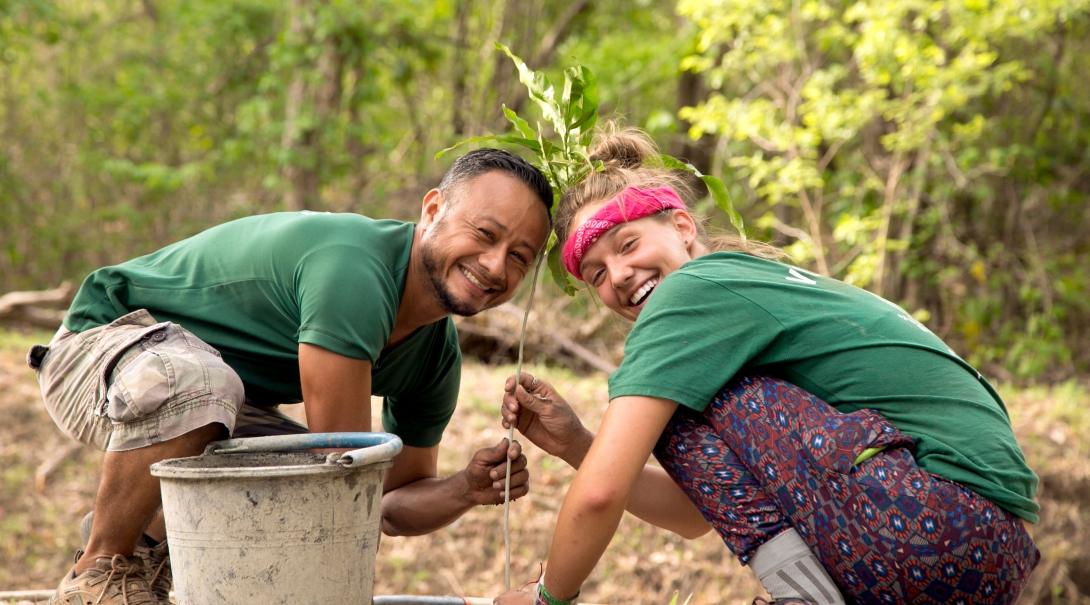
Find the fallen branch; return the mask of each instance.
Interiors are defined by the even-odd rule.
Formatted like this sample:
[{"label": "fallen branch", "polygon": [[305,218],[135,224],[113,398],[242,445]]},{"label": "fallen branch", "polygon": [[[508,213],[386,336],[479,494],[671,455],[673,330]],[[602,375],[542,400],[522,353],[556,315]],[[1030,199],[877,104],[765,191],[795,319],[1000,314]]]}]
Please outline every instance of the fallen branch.
[{"label": "fallen branch", "polygon": [[45,304],[67,304],[72,292],[72,288],[70,282],[65,282],[56,288],[38,291],[14,291],[0,296],[0,316],[11,312],[18,307]]},{"label": "fallen branch", "polygon": [[[561,350],[580,359],[588,365],[609,374],[615,370],[617,366],[581,345],[572,338],[565,335],[555,329],[543,330],[535,329],[536,336],[555,341]],[[497,310],[519,317],[523,312],[522,308],[512,303],[508,302],[498,306]],[[596,319],[596,327],[602,323],[604,317],[600,315]]]},{"label": "fallen branch", "polygon": [[37,291],[13,291],[0,296],[0,321],[9,322],[23,322],[37,327],[56,328],[63,319],[65,312],[62,308],[67,306],[71,299],[73,292],[72,284],[65,282],[53,289]]},{"label": "fallen branch", "polygon": [[548,335],[557,342],[564,351],[580,359],[592,367],[608,374],[616,370],[617,366],[611,362],[599,356],[576,342],[561,334],[555,332]]},{"label": "fallen branch", "polygon": [[[518,349],[518,325],[524,310],[517,305],[508,302],[496,307],[491,314],[483,314],[470,318],[458,318],[458,330],[461,335],[477,343],[464,343],[463,351],[469,354],[485,349],[491,357],[502,359],[509,357]],[[617,367],[611,361],[597,354],[577,341],[578,333],[571,335],[562,332],[558,326],[541,324],[541,313],[531,312],[531,320],[528,327],[527,342],[531,350],[536,349],[535,353],[546,355],[556,361],[565,362],[574,367],[583,366],[607,373],[614,371]],[[480,345],[482,340],[485,347],[472,345]]]}]

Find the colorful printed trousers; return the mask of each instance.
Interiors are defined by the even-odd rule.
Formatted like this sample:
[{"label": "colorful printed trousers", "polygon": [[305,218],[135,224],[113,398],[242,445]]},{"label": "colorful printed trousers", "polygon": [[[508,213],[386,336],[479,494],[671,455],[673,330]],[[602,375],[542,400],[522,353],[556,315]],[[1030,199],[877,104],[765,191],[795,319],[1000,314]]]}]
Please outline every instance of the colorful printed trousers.
[{"label": "colorful printed trousers", "polygon": [[[907,448],[913,441],[874,411],[865,410],[844,414],[791,383],[764,377],[746,377],[728,384],[701,413],[679,407],[656,447],[655,456],[744,564],[762,543],[793,526],[818,557],[850,603],[1013,603],[1041,555],[1019,519],[968,489],[920,469]],[[855,458],[867,447],[886,447],[884,451],[855,467]]]}]

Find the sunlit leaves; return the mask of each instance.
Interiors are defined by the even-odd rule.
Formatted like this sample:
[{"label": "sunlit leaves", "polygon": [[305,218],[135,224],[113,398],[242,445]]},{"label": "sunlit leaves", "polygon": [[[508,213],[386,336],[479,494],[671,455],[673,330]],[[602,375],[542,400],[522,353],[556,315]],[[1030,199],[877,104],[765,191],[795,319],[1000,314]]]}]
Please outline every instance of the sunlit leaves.
[{"label": "sunlit leaves", "polygon": [[[699,28],[698,53],[683,60],[683,67],[703,72],[716,92],[699,105],[682,109],[680,116],[691,123],[691,137],[713,134],[730,143],[727,161],[758,198],[771,205],[799,205],[803,199],[828,201],[806,211],[849,213],[865,218],[879,212],[905,213],[912,191],[901,176],[906,162],[933,145],[943,145],[954,157],[967,158],[957,149],[970,144],[988,127],[980,111],[969,109],[987,99],[996,99],[1026,79],[1029,73],[1018,57],[1001,57],[997,45],[1004,39],[1025,37],[1052,26],[1086,0],[1042,0],[1030,3],[1014,0],[948,2],[937,0],[861,0],[847,3],[816,0],[680,0],[678,10]],[[823,216],[813,216],[805,229],[827,231],[833,239],[822,244],[832,256],[861,254]],[[905,245],[894,238],[878,238],[884,254]],[[845,171],[858,170],[868,178],[844,180]],[[874,229],[883,228],[883,221],[864,221]],[[933,155],[920,155],[918,162],[935,162]]]},{"label": "sunlit leaves", "polygon": [[[683,68],[700,72],[713,91],[703,102],[681,111],[692,136],[718,136],[722,158],[749,197],[748,205],[762,215],[759,227],[787,238],[787,248],[798,261],[895,298],[905,294],[920,304],[918,279],[941,285],[934,294],[950,316],[938,320],[957,329],[970,345],[995,336],[1022,351],[1038,351],[1056,363],[1065,363],[1063,337],[1050,330],[1034,329],[1031,337],[995,327],[1004,316],[1050,316],[1061,322],[1071,302],[1047,291],[1059,287],[1043,268],[1056,264],[1037,240],[1005,252],[995,233],[1031,233],[1046,220],[1033,200],[1050,199],[1050,212],[1068,208],[1074,217],[1085,197],[1083,165],[1087,108],[1081,75],[1087,72],[1085,36],[1090,18],[1090,0],[680,0],[677,10],[699,29],[696,52],[682,61]],[[1011,351],[984,346],[981,357],[1010,359]],[[980,284],[979,301],[965,295],[965,282]],[[1070,242],[1053,252],[1068,259]],[[1048,339],[1050,344],[1028,345],[1029,338]],[[974,266],[971,274],[954,267]]]}]

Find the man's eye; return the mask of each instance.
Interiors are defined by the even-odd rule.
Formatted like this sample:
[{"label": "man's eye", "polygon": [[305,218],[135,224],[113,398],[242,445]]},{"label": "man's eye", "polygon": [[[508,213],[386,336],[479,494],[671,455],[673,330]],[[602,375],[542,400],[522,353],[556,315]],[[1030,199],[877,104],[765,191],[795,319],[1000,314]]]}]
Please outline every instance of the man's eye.
[{"label": "man's eye", "polygon": [[483,228],[478,228],[478,231],[481,236],[490,241],[494,240],[494,235],[490,230]]},{"label": "man's eye", "polygon": [[517,262],[523,265],[527,265],[527,260],[523,254],[518,252],[512,252],[511,255]]}]

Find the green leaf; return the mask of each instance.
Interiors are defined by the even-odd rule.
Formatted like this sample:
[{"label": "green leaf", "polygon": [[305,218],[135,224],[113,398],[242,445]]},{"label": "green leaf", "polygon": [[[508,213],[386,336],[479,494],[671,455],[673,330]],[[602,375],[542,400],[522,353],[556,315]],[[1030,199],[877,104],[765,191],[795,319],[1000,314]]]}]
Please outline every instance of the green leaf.
[{"label": "green leaf", "polygon": [[701,175],[697,172],[700,179],[704,182],[717,206],[726,213],[730,221],[744,242],[746,237],[743,220],[741,216],[734,207],[727,189],[725,185],[719,178],[709,175]]},{"label": "green leaf", "polygon": [[[519,136],[511,135],[482,135],[461,140],[455,144],[436,153],[435,157],[437,160],[449,152],[470,144],[497,143],[515,145],[524,147],[537,154],[541,154],[541,141]],[[552,145],[547,142],[546,145]]]},{"label": "green leaf", "polygon": [[589,146],[593,133],[593,129],[597,121],[599,100],[596,78],[591,70],[582,65],[565,69],[566,87],[570,79],[572,88],[578,91],[570,107],[572,111],[566,116],[569,129],[580,131],[580,143],[584,146]]},{"label": "green leaf", "polygon": [[562,260],[562,246],[558,245],[558,239],[556,233],[552,232],[546,247],[547,263],[552,277],[555,283],[569,296],[574,296],[578,289],[564,266]]},{"label": "green leaf", "polygon": [[746,240],[743,217],[735,209],[725,184],[718,177],[702,174],[693,164],[684,162],[667,154],[661,154],[657,159],[666,168],[690,172],[704,183],[716,205],[724,212],[742,239]]},{"label": "green leaf", "polygon": [[531,127],[527,121],[522,118],[514,111],[503,104],[501,107],[504,114],[522,136],[531,139],[537,139],[539,134]]},{"label": "green leaf", "polygon": [[505,45],[497,42],[496,47],[504,52],[516,65],[520,80],[527,89],[529,98],[536,103],[547,120],[551,122],[559,133],[563,126],[563,121],[555,100],[555,90],[543,74],[535,72],[528,67],[523,60],[516,55]]}]

